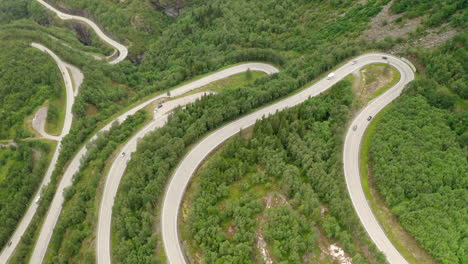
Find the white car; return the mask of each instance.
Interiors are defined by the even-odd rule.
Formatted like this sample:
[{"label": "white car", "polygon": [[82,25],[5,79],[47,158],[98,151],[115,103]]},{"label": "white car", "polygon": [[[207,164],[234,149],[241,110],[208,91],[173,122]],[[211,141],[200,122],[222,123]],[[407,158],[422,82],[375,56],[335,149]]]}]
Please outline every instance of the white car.
[{"label": "white car", "polygon": [[351,64],[354,65],[357,63],[356,59],[355,61],[354,59]]},{"label": "white car", "polygon": [[40,200],[41,197],[39,196],[41,195],[37,196],[36,200],[35,198],[35,203],[38,204]]},{"label": "white car", "polygon": [[330,73],[327,77],[326,79],[329,80],[333,78],[334,77],[334,73]]}]

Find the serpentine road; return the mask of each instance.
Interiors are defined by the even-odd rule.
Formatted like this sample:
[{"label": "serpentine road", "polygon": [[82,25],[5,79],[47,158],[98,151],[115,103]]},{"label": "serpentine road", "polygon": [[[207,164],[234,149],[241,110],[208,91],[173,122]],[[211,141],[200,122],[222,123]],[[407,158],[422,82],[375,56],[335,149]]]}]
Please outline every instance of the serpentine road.
[{"label": "serpentine road", "polygon": [[139,140],[152,131],[165,125],[168,119],[169,114],[177,107],[192,103],[208,93],[201,92],[176,99],[166,102],[159,108],[155,108],[154,117],[153,115],[154,120],[148,124],[134,135],[121,149],[121,155],[118,155],[114,160],[107,175],[99,212],[98,219],[96,250],[100,254],[97,254],[97,263],[110,263],[111,255],[110,237],[111,231],[111,219],[113,206],[118,187],[126,168],[128,162],[131,158],[131,154],[137,150],[137,144]]},{"label": "serpentine road", "polygon": [[364,132],[368,124],[367,117],[375,115],[399,95],[406,84],[415,78],[411,66],[398,58],[385,54],[373,53],[363,55],[354,59],[356,63],[348,63],[342,66],[334,72],[334,76],[331,80],[324,79],[296,94],[281,101],[268,106],[235,121],[215,131],[200,141],[183,159],[174,173],[165,194],[161,216],[162,229],[162,237],[168,262],[172,264],[182,264],[186,263],[179,239],[178,226],[178,215],[184,194],[190,179],[205,158],[215,149],[226,140],[245,128],[254,125],[256,121],[266,116],[272,115],[281,110],[298,105],[310,97],[320,94],[342,79],[356,70],[368,64],[388,62],[400,72],[401,78],[399,82],[379,97],[371,101],[360,113],[352,123],[351,127],[357,124],[358,130],[349,129],[346,136],[343,159],[346,182],[353,205],[365,229],[375,244],[385,255],[391,264],[403,264],[408,263],[394,247],[388,239],[372,213],[363,192],[360,180],[359,169],[359,147]]},{"label": "serpentine road", "polygon": [[[258,120],[281,110],[300,104],[308,98],[322,93],[349,74],[367,64],[388,62],[400,72],[401,78],[398,83],[382,95],[369,103],[352,122],[350,128],[357,125],[357,130],[348,129],[346,136],[343,155],[344,171],[348,190],[354,207],[364,227],[375,244],[386,256],[390,264],[403,264],[407,263],[390,242],[376,220],[366,200],[361,184],[359,172],[359,149],[363,134],[368,124],[367,117],[375,115],[399,95],[406,84],[414,79],[413,66],[399,58],[380,53],[364,54],[356,59],[357,63],[348,63],[336,70],[333,78],[329,80],[322,80],[298,93],[281,101],[268,106],[235,121],[213,132],[194,147],[182,160],[171,179],[164,198],[162,213],[162,235],[168,262],[172,264],[186,263],[178,235],[177,219],[183,195],[191,177],[203,160],[218,146],[241,129],[251,126]],[[58,220],[63,204],[63,191],[72,184],[73,175],[79,170],[80,161],[86,154],[87,150],[85,145],[73,159],[67,168],[59,184],[42,227],[29,263],[41,263],[45,255],[55,226]],[[126,166],[126,162],[115,162],[107,179],[100,211],[97,235],[97,263],[110,263],[110,227],[112,207],[117,188]],[[248,70],[264,72],[268,74],[278,73],[278,69],[268,64],[256,63],[245,63],[212,74],[171,91],[171,97],[176,97],[210,83]],[[126,58],[128,51],[126,47],[106,36],[96,24],[89,19],[63,13],[42,0],[36,0],[63,20],[73,19],[83,22],[93,28],[99,37],[118,51],[118,57],[108,63],[112,64],[118,63]],[[67,91],[67,99],[66,116],[63,129],[59,139],[68,134],[72,120],[71,109],[77,90],[73,93],[72,81],[64,63],[51,51],[39,44],[32,43],[33,46],[50,54],[56,62],[62,73]],[[37,209],[37,204],[32,202],[11,239],[12,244],[0,253],[0,263],[7,263]],[[130,152],[134,151],[139,137],[164,124],[168,114],[155,115],[155,120],[134,136],[124,148]],[[124,113],[112,121],[120,122],[156,100],[167,96],[159,95],[144,102]],[[58,144],[50,165],[41,185],[43,186],[49,182],[60,151],[60,144]],[[197,94],[168,102],[167,109],[188,103],[201,95]],[[109,130],[112,123],[108,123],[100,132]],[[126,156],[122,161],[127,161],[132,157]],[[98,136],[94,135],[92,141]]]},{"label": "serpentine road", "polygon": [[[58,142],[55,151],[45,175],[37,192],[34,197],[39,197],[42,188],[49,183],[52,173],[53,172],[60,153],[60,143],[63,137],[69,133],[71,126],[73,117],[72,112],[72,107],[76,94],[73,90],[72,79],[66,67],[71,65],[64,63],[57,55],[47,48],[40,44],[36,43],[32,43],[31,46],[49,54],[55,61],[63,77],[66,89],[66,105],[64,122],[62,130],[60,135],[56,137],[51,137],[48,139],[57,140]],[[9,241],[12,243],[8,246],[6,246],[0,255],[0,263],[6,263],[11,256],[32,219],[38,207],[37,202],[31,202],[31,203],[12,236]],[[76,85],[79,86],[81,82]],[[79,90],[77,86],[76,91]]]},{"label": "serpentine road", "polygon": [[127,47],[123,45],[112,39],[106,35],[104,33],[94,22],[86,18],[78,16],[67,14],[60,11],[56,9],[52,6],[43,0],[36,0],[46,8],[54,12],[60,19],[67,20],[77,20],[85,23],[91,27],[101,39],[118,51],[118,57],[108,63],[112,64],[116,64],[124,60],[128,56],[128,51]]},{"label": "serpentine road", "polygon": [[[43,224],[30,261],[31,264],[36,264],[41,263],[45,255],[56,224],[62,209],[62,205],[64,200],[63,193],[66,188],[72,185],[73,176],[79,171],[81,160],[87,153],[87,149],[85,145],[79,151],[72,160],[66,169],[59,184]],[[243,63],[211,74],[207,76],[172,90],[170,97],[177,97],[190,91],[201,87],[218,80],[247,71],[247,70],[264,72],[268,74],[278,73],[278,69],[270,65],[261,63]],[[112,123],[116,121],[120,123],[124,121],[128,116],[135,114],[138,110],[142,109],[157,100],[168,97],[165,93],[150,99],[132,108],[111,121],[95,135],[89,141],[96,139],[99,132],[107,131],[111,128]]]},{"label": "serpentine road", "polygon": [[[57,55],[47,48],[40,44],[32,42],[31,46],[47,53],[54,59],[62,74],[66,88],[66,100],[67,100],[63,127],[60,136],[52,136],[48,135],[43,131],[38,131],[46,138],[58,141],[55,151],[45,175],[37,192],[34,197],[40,197],[40,193],[43,187],[50,182],[50,178],[54,169],[60,153],[60,146],[62,138],[68,134],[71,127],[73,116],[71,112],[75,97],[78,93],[78,89],[83,79],[83,75],[79,69],[62,61]],[[85,23],[91,27],[101,39],[113,47],[119,53],[117,58],[108,63],[115,64],[124,60],[128,53],[128,49],[123,45],[113,40],[103,33],[101,29],[96,24],[90,20],[82,17],[66,14],[56,9],[49,4],[42,0],[36,0],[46,8],[54,12],[60,18],[65,20],[74,19]],[[9,245],[4,247],[0,254],[0,263],[7,263],[36,212],[38,205],[36,202],[32,202],[26,212],[9,241]],[[31,259],[31,263],[37,263],[33,256]],[[67,69],[67,68],[72,72],[73,81]],[[35,123],[34,126],[39,127],[44,125]],[[75,90],[73,90],[73,84],[75,84]],[[44,120],[36,120],[41,122]],[[44,114],[42,111],[40,114]]]}]

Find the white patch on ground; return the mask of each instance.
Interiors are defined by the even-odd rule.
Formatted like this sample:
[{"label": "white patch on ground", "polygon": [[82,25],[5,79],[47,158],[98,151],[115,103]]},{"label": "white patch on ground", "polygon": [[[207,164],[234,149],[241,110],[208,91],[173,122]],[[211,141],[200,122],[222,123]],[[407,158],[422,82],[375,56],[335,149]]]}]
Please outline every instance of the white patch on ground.
[{"label": "white patch on ground", "polygon": [[273,264],[270,254],[267,248],[267,244],[263,237],[261,230],[261,228],[258,228],[257,233],[257,243],[256,245],[260,252],[264,261],[264,263],[269,264]]},{"label": "white patch on ground", "polygon": [[322,208],[321,206],[321,218],[323,219],[325,215],[325,214],[328,210],[328,207],[327,209],[324,205]]},{"label": "white patch on ground", "polygon": [[346,257],[344,250],[335,244],[333,244],[328,247],[329,254],[333,259],[338,260],[339,263],[342,264],[352,264],[352,260],[350,257]]}]

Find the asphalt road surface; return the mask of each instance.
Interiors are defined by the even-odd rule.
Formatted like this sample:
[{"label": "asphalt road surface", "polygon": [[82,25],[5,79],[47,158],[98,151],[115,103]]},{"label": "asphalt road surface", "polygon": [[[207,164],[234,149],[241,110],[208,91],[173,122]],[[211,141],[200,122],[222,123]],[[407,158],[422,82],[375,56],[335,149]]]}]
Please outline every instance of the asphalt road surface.
[{"label": "asphalt road surface", "polygon": [[[49,54],[55,61],[63,77],[66,89],[66,108],[65,112],[64,125],[60,136],[56,137],[51,136],[50,139],[59,141],[56,148],[48,168],[39,188],[25,214],[21,220],[14,233],[10,239],[11,245],[4,248],[0,255],[0,263],[6,263],[11,256],[32,219],[37,209],[38,205],[35,201],[40,195],[41,189],[50,182],[50,178],[54,169],[60,152],[60,142],[63,137],[69,133],[71,126],[73,116],[71,111],[74,100],[74,93],[70,74],[67,70],[66,65],[57,55],[47,48],[40,44],[32,43],[31,46]],[[44,118],[43,122],[45,122],[45,115],[40,118]],[[43,128],[44,124],[40,124]],[[35,121],[33,120],[33,126]]]},{"label": "asphalt road surface", "polygon": [[48,107],[42,107],[38,109],[38,110],[35,114],[32,121],[32,125],[33,129],[37,131],[41,136],[43,138],[51,140],[59,141],[61,138],[58,136],[54,136],[49,134],[45,131],[45,127],[48,109]]},{"label": "asphalt road surface", "polygon": [[103,33],[101,29],[92,21],[86,18],[78,16],[67,14],[60,11],[54,8],[54,7],[42,0],[36,0],[41,4],[48,9],[54,12],[60,19],[67,20],[71,19],[80,21],[85,23],[91,27],[102,40],[111,46],[119,52],[118,57],[108,63],[112,64],[116,64],[124,60],[128,56],[128,51],[127,47],[123,45],[112,39]]},{"label": "asphalt road surface", "polygon": [[[281,101],[268,106],[235,121],[213,132],[203,139],[186,155],[177,168],[172,177],[165,194],[161,216],[161,224],[162,236],[168,263],[175,264],[186,263],[183,252],[180,245],[177,221],[181,203],[187,186],[191,177],[204,159],[217,147],[240,130],[251,126],[258,120],[282,110],[299,104],[310,97],[315,96],[323,92],[352,72],[368,64],[375,63],[389,63],[400,71],[401,77],[400,82],[376,99],[370,102],[366,108],[360,113],[353,123],[358,125],[358,131],[348,130],[345,143],[344,164],[346,180],[352,202],[363,225],[376,246],[384,253],[391,264],[403,264],[408,263],[392,245],[377,222],[368,205],[362,190],[358,168],[359,164],[359,146],[363,132],[368,123],[367,117],[377,113],[399,95],[404,86],[415,78],[411,67],[400,59],[386,54],[372,53],[355,58],[356,64],[349,62],[338,69],[334,72],[334,77],[329,80],[323,79],[302,91]],[[384,55],[388,59],[383,59]]]},{"label": "asphalt road surface", "polygon": [[131,153],[135,152],[137,148],[137,144],[139,140],[152,131],[165,125],[171,111],[177,107],[192,103],[207,93],[197,93],[195,94],[186,96],[163,103],[161,108],[156,108],[154,114],[154,119],[130,139],[120,151],[120,155],[116,156],[107,175],[99,212],[98,220],[97,239],[96,245],[97,259],[97,264],[111,263],[111,247],[110,242],[112,209],[114,204],[114,199],[117,193],[118,187],[127,166],[128,161],[131,159]]},{"label": "asphalt road surface", "polygon": [[[66,188],[72,185],[72,178],[79,170],[80,162],[88,150],[83,146],[71,161],[62,177],[48,211],[35,245],[30,262],[32,264],[36,264],[41,263],[45,255],[56,224],[62,209],[62,205],[64,200],[63,193]],[[176,88],[170,92],[170,96],[163,94],[152,98],[132,108],[113,120],[100,130],[100,132],[109,130],[113,122],[117,121],[120,123],[125,120],[128,116],[135,114],[139,110],[147,106],[153,102],[162,98],[179,96],[185,93],[198,88],[215,81],[237,74],[244,72],[248,70],[264,72],[268,74],[278,73],[278,69],[268,64],[260,63],[244,63],[211,74],[207,76]],[[97,138],[95,134],[91,139],[91,141]]]}]

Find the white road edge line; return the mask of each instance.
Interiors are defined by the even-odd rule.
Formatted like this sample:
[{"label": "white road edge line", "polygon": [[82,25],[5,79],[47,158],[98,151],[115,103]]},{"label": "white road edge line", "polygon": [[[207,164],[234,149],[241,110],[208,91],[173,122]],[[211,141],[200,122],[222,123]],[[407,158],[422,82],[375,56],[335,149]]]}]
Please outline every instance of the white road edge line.
[{"label": "white road edge line", "polygon": [[[73,117],[72,112],[72,106],[75,100],[70,74],[66,68],[66,64],[54,53],[43,45],[36,43],[32,43],[31,46],[49,54],[55,61],[60,71],[64,81],[66,89],[66,107],[64,124],[62,130],[61,135],[57,137],[58,142],[55,151],[45,175],[34,197],[38,197],[41,193],[42,188],[48,184],[55,167],[60,151],[60,146],[62,138],[69,133]],[[7,263],[20,241],[31,221],[39,205],[33,199],[27,210],[9,241],[11,241],[11,246],[5,246],[0,255],[0,263]]]},{"label": "white road edge line", "polygon": [[[38,237],[29,263],[34,264],[42,263],[48,248],[50,240],[62,209],[64,198],[63,193],[66,188],[72,185],[73,176],[78,172],[81,160],[87,152],[86,144],[78,152],[71,161],[65,171],[55,193]],[[171,92],[171,97],[176,97],[184,94],[190,91],[201,87],[218,80],[247,71],[247,70],[263,72],[269,74],[277,73],[279,70],[272,65],[261,63],[243,63],[214,73],[174,89]],[[112,123],[116,121],[120,123],[124,121],[129,116],[134,114],[139,110],[147,106],[156,100],[168,96],[165,94],[161,94],[143,102],[114,119],[105,126],[95,135],[89,141],[95,140],[100,132],[109,130],[112,125]]]},{"label": "white road edge line", "polygon": [[[396,57],[380,53],[370,53],[355,58],[355,64],[349,62],[337,69],[334,73],[334,77],[329,80],[323,79],[302,91],[281,101],[263,108],[253,113],[234,121],[210,134],[193,147],[189,153],[185,156],[176,169],[166,190],[161,215],[161,226],[163,242],[168,263],[175,264],[186,264],[185,257],[180,245],[178,226],[178,216],[184,193],[190,179],[203,160],[217,147],[230,137],[238,133],[240,129],[246,128],[254,124],[258,120],[287,108],[298,105],[310,97],[315,96],[325,91],[352,72],[368,64],[385,62],[389,63],[400,71],[401,78],[398,83],[383,94],[369,103],[361,112],[355,120],[359,120],[359,131],[363,131],[367,125],[367,116],[376,114],[398,96],[406,84],[415,78],[412,68],[400,59]],[[385,255],[391,264],[403,264],[408,263],[393,246],[379,225],[371,211],[363,194],[358,168],[359,164],[358,156],[359,150],[359,145],[350,147],[348,139],[345,144],[345,150],[343,158],[346,182],[353,205],[365,229],[375,244]],[[359,142],[363,136],[348,129],[346,138],[353,137]]]}]

